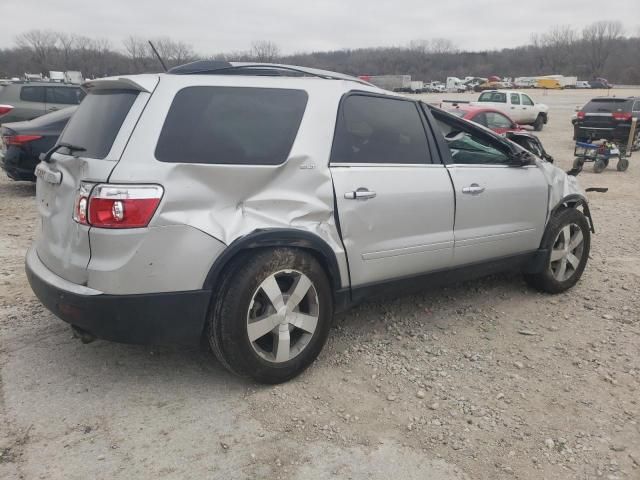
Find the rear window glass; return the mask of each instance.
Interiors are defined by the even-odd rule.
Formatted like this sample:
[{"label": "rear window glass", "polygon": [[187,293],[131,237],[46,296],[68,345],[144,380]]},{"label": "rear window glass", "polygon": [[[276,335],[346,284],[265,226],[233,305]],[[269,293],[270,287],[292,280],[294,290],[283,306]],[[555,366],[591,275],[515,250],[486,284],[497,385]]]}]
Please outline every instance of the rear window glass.
[{"label": "rear window glass", "polygon": [[88,158],[104,159],[109,152],[124,120],[138,95],[138,91],[126,90],[98,90],[87,95],[70,120],[59,142],[64,142],[87,149],[81,155]]},{"label": "rear window glass", "polygon": [[507,99],[506,93],[500,92],[485,92],[480,95],[478,102],[487,102],[506,103]]},{"label": "rear window glass", "polygon": [[37,102],[45,102],[45,88],[40,86],[22,86],[20,93],[20,100],[24,101]]},{"label": "rear window glass", "polygon": [[632,103],[627,99],[602,98],[604,99],[593,99],[583,107],[583,111],[587,113],[607,113],[619,111],[629,111]]},{"label": "rear window glass", "polygon": [[81,88],[65,87],[46,87],[46,99],[47,103],[61,104],[78,105],[83,97]]},{"label": "rear window glass", "polygon": [[288,157],[299,128],[307,102],[307,93],[301,90],[260,88],[226,87],[190,87],[180,90],[175,96],[162,129],[155,153],[157,159],[164,162],[174,162],[216,164],[242,164],[275,165],[283,163]]}]

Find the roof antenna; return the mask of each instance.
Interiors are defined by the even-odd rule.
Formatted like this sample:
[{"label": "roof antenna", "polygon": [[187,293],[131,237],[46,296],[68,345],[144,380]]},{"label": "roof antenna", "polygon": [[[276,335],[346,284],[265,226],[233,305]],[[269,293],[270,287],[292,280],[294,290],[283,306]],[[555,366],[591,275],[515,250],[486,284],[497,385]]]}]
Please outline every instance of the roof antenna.
[{"label": "roof antenna", "polygon": [[168,70],[162,58],[159,54],[151,40],[148,40],[148,42],[154,54],[155,54],[163,68],[166,73]]}]

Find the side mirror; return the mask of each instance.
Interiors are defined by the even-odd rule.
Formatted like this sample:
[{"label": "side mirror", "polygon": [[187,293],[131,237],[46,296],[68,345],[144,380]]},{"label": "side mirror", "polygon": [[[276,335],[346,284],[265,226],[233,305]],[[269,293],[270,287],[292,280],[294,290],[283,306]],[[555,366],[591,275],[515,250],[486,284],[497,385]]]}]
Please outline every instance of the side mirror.
[{"label": "side mirror", "polygon": [[526,166],[531,165],[532,156],[529,152],[523,151],[518,151],[520,152],[515,152],[510,155],[508,165],[512,167],[522,167]]}]

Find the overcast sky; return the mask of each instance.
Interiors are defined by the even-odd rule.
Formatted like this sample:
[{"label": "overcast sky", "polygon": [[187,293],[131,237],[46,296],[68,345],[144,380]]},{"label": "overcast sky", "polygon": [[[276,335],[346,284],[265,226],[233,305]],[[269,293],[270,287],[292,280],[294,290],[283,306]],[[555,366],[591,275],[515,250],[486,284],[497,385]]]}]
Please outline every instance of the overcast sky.
[{"label": "overcast sky", "polygon": [[318,50],[380,46],[403,46],[413,39],[441,37],[451,38],[461,49],[476,50],[511,47],[527,43],[532,32],[545,30],[554,25],[567,24],[579,28],[601,19],[619,20],[624,22],[627,33],[640,34],[640,0],[522,0],[518,1],[488,0],[254,0],[104,0],[98,1],[76,0],[0,0],[0,16],[3,20],[0,30],[0,48],[13,46],[15,35],[30,29],[50,29],[109,39],[114,47],[121,48],[123,39],[132,34],[146,38],[166,35],[191,44],[198,53],[203,54],[247,50],[255,39],[275,41],[283,53]]}]

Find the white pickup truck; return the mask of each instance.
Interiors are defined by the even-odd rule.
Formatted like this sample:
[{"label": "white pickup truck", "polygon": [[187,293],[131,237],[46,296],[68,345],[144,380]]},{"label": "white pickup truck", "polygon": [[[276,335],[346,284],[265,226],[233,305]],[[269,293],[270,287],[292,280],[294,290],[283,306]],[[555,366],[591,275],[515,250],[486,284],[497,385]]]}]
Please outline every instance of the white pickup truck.
[{"label": "white pickup truck", "polygon": [[502,111],[518,124],[532,125],[536,131],[540,131],[548,120],[548,106],[544,104],[534,102],[529,95],[521,92],[510,90],[489,90],[481,93],[477,102],[471,102],[471,105],[495,108]]}]

